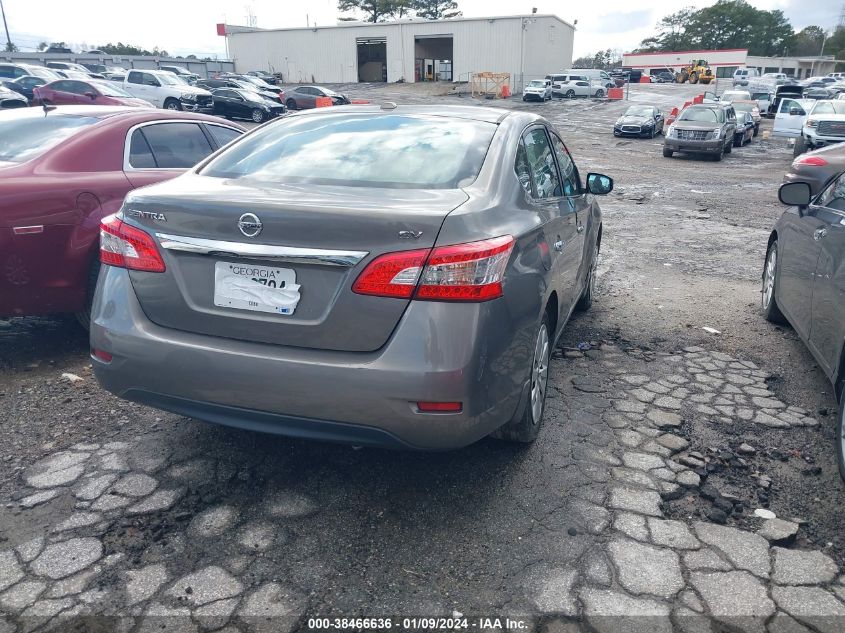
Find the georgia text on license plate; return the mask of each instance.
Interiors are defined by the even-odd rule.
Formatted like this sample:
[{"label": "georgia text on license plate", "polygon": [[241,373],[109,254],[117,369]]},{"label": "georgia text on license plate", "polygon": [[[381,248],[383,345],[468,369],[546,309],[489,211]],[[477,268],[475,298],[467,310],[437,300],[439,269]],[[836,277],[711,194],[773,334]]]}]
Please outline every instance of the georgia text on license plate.
[{"label": "georgia text on license plate", "polygon": [[215,262],[214,306],[224,307],[286,315],[293,314],[300,299],[300,287],[296,282],[296,271],[292,269],[264,266],[247,263]]}]

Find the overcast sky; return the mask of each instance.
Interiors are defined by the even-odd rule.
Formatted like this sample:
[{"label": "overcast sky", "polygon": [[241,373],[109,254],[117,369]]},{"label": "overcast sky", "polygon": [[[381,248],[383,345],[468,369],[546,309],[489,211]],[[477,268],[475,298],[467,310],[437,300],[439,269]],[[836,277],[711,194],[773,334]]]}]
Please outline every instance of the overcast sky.
[{"label": "overcast sky", "polygon": [[[40,41],[65,41],[79,47],[83,44],[90,48],[110,42],[122,41],[151,49],[156,45],[175,55],[225,56],[224,39],[215,35],[215,23],[246,24],[249,11],[256,17],[257,26],[265,28],[297,26],[334,24],[339,14],[336,0],[108,0],[2,0],[13,41],[23,50],[34,50]],[[457,0],[465,16],[509,15],[529,12],[536,6],[539,13],[552,13],[569,22],[578,21],[574,47],[575,57],[607,48],[629,50],[654,32],[657,21],[663,16],[687,5],[701,7],[713,4],[716,0],[694,0],[669,3],[652,0],[601,0],[597,2],[563,2],[545,3],[541,0]],[[845,4],[845,0],[751,0],[751,4],[761,9],[782,9],[797,30],[812,24],[834,29]]]}]

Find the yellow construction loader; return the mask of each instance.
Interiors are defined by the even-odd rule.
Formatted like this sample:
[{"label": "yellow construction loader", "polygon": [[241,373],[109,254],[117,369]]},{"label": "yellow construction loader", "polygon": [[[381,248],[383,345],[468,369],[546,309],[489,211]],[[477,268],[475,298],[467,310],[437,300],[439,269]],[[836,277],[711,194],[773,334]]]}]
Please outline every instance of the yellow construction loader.
[{"label": "yellow construction loader", "polygon": [[700,83],[703,84],[708,84],[715,79],[715,77],[707,61],[702,59],[697,60],[692,60],[687,67],[681,68],[675,75],[675,79],[677,83],[684,83],[688,81],[692,84]]}]

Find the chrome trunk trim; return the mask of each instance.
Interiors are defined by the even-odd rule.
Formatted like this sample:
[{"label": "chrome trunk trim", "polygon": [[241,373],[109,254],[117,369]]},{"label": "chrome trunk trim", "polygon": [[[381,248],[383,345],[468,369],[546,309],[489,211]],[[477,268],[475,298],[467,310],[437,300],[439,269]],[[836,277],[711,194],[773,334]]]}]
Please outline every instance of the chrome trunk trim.
[{"label": "chrome trunk trim", "polygon": [[347,251],[304,248],[224,241],[155,233],[161,247],[168,250],[213,256],[230,257],[244,259],[273,260],[281,262],[349,267],[354,266],[369,254],[365,251]]}]

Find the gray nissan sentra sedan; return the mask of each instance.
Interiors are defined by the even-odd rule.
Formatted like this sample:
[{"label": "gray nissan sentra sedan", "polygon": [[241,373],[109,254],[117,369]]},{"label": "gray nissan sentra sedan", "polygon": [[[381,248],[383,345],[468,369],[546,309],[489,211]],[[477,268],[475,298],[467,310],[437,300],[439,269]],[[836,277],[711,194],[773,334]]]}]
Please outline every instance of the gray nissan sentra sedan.
[{"label": "gray nissan sentra sedan", "polygon": [[101,271],[92,313],[91,354],[99,383],[118,396],[206,421],[265,432],[367,445],[443,449],[465,446],[489,434],[521,442],[533,441],[541,427],[551,351],[572,311],[591,306],[602,233],[601,214],[593,195],[609,193],[613,180],[600,174],[580,175],[562,139],[547,121],[533,114],[474,107],[399,107],[390,105],[328,108],[290,116],[255,129],[183,176],[130,193],[120,212],[101,224]]}]

